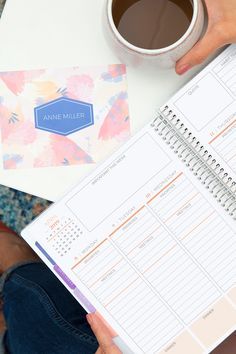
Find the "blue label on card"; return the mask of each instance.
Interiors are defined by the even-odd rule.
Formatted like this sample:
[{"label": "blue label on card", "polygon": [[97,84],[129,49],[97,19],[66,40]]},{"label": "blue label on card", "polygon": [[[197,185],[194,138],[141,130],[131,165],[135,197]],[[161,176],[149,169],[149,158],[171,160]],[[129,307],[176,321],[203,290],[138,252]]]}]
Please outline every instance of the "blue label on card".
[{"label": "blue label on card", "polygon": [[62,97],[52,101],[34,108],[35,120],[35,128],[58,134],[65,136],[90,126],[94,124],[93,105],[89,103],[79,101],[64,97]]}]

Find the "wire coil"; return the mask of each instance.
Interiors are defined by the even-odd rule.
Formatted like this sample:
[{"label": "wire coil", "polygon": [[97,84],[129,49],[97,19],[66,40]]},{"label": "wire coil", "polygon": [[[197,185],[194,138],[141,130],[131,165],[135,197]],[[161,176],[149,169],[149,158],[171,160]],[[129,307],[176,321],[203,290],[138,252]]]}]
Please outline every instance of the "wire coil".
[{"label": "wire coil", "polygon": [[194,174],[205,186],[213,195],[229,214],[236,220],[236,183],[220,165],[208,151],[179,119],[167,105],[152,122],[152,126],[170,147]]}]

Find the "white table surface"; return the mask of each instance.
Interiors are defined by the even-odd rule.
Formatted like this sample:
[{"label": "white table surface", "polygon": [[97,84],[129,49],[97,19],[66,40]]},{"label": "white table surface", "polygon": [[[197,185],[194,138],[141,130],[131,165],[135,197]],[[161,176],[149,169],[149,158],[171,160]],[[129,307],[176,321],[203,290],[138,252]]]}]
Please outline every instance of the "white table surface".
[{"label": "white table surface", "polygon": [[[103,37],[101,16],[105,0],[7,0],[0,23],[0,71],[36,69],[50,67],[62,67],[87,64],[93,65],[119,63],[117,58],[108,46]],[[153,118],[159,107],[199,69],[195,69],[183,77],[176,76],[174,70],[164,71],[153,68],[142,69],[129,67],[127,71],[128,75],[128,89],[132,135],[136,132]],[[0,184],[8,186],[53,201],[62,195],[96,166],[70,166],[65,167],[12,170],[7,171],[0,168]]]}]

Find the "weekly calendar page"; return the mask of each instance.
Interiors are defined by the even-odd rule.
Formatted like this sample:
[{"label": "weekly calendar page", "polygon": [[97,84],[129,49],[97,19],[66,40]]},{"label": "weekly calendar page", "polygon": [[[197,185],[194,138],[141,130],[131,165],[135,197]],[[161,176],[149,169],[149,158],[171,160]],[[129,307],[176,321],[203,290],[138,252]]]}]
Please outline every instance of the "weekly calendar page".
[{"label": "weekly calendar page", "polygon": [[[86,310],[100,315],[109,323],[113,337],[119,335],[134,353],[161,353],[182,354],[186,352],[193,354],[208,353],[234,331],[236,323],[235,255],[236,250],[235,233],[235,221],[227,215],[200,183],[167,147],[160,137],[151,126],[147,126],[93,173],[63,198],[51,207],[23,231],[23,236]],[[235,75],[236,46],[231,46],[170,101],[169,105],[182,114],[181,119],[218,155],[220,160],[233,174],[235,142],[232,136],[235,132],[234,112],[236,91],[234,84],[227,82],[223,73],[231,70],[232,79]],[[228,153],[222,152],[214,146],[221,143]]]},{"label": "weekly calendar page", "polygon": [[235,256],[236,252],[235,231],[235,222],[221,207],[192,174],[167,146],[150,124],[136,135],[109,159],[59,201],[52,206],[21,233],[26,240],[87,311],[94,312],[103,317],[110,326],[113,337],[118,335],[128,346],[132,352],[149,354],[160,353],[181,354],[186,353],[197,354],[208,353],[233,332],[236,326]]},{"label": "weekly calendar page", "polygon": [[232,177],[236,180],[236,45],[231,45],[203,71],[193,80],[175,95],[168,103],[169,107],[173,110],[178,117],[193,133],[205,146],[209,151],[219,162]]}]

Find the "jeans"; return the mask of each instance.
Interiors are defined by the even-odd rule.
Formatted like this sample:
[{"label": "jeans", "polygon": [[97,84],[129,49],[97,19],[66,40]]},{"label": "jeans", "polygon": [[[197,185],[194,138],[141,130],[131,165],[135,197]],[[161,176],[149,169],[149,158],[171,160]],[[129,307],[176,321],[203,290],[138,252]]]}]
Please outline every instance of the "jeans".
[{"label": "jeans", "polygon": [[86,312],[54,275],[42,262],[21,265],[13,270],[6,276],[2,285],[2,295],[4,303],[4,314],[7,326],[7,330],[4,337],[4,344],[6,353],[15,354],[92,354],[96,352],[98,345],[96,340],[86,320]]}]

